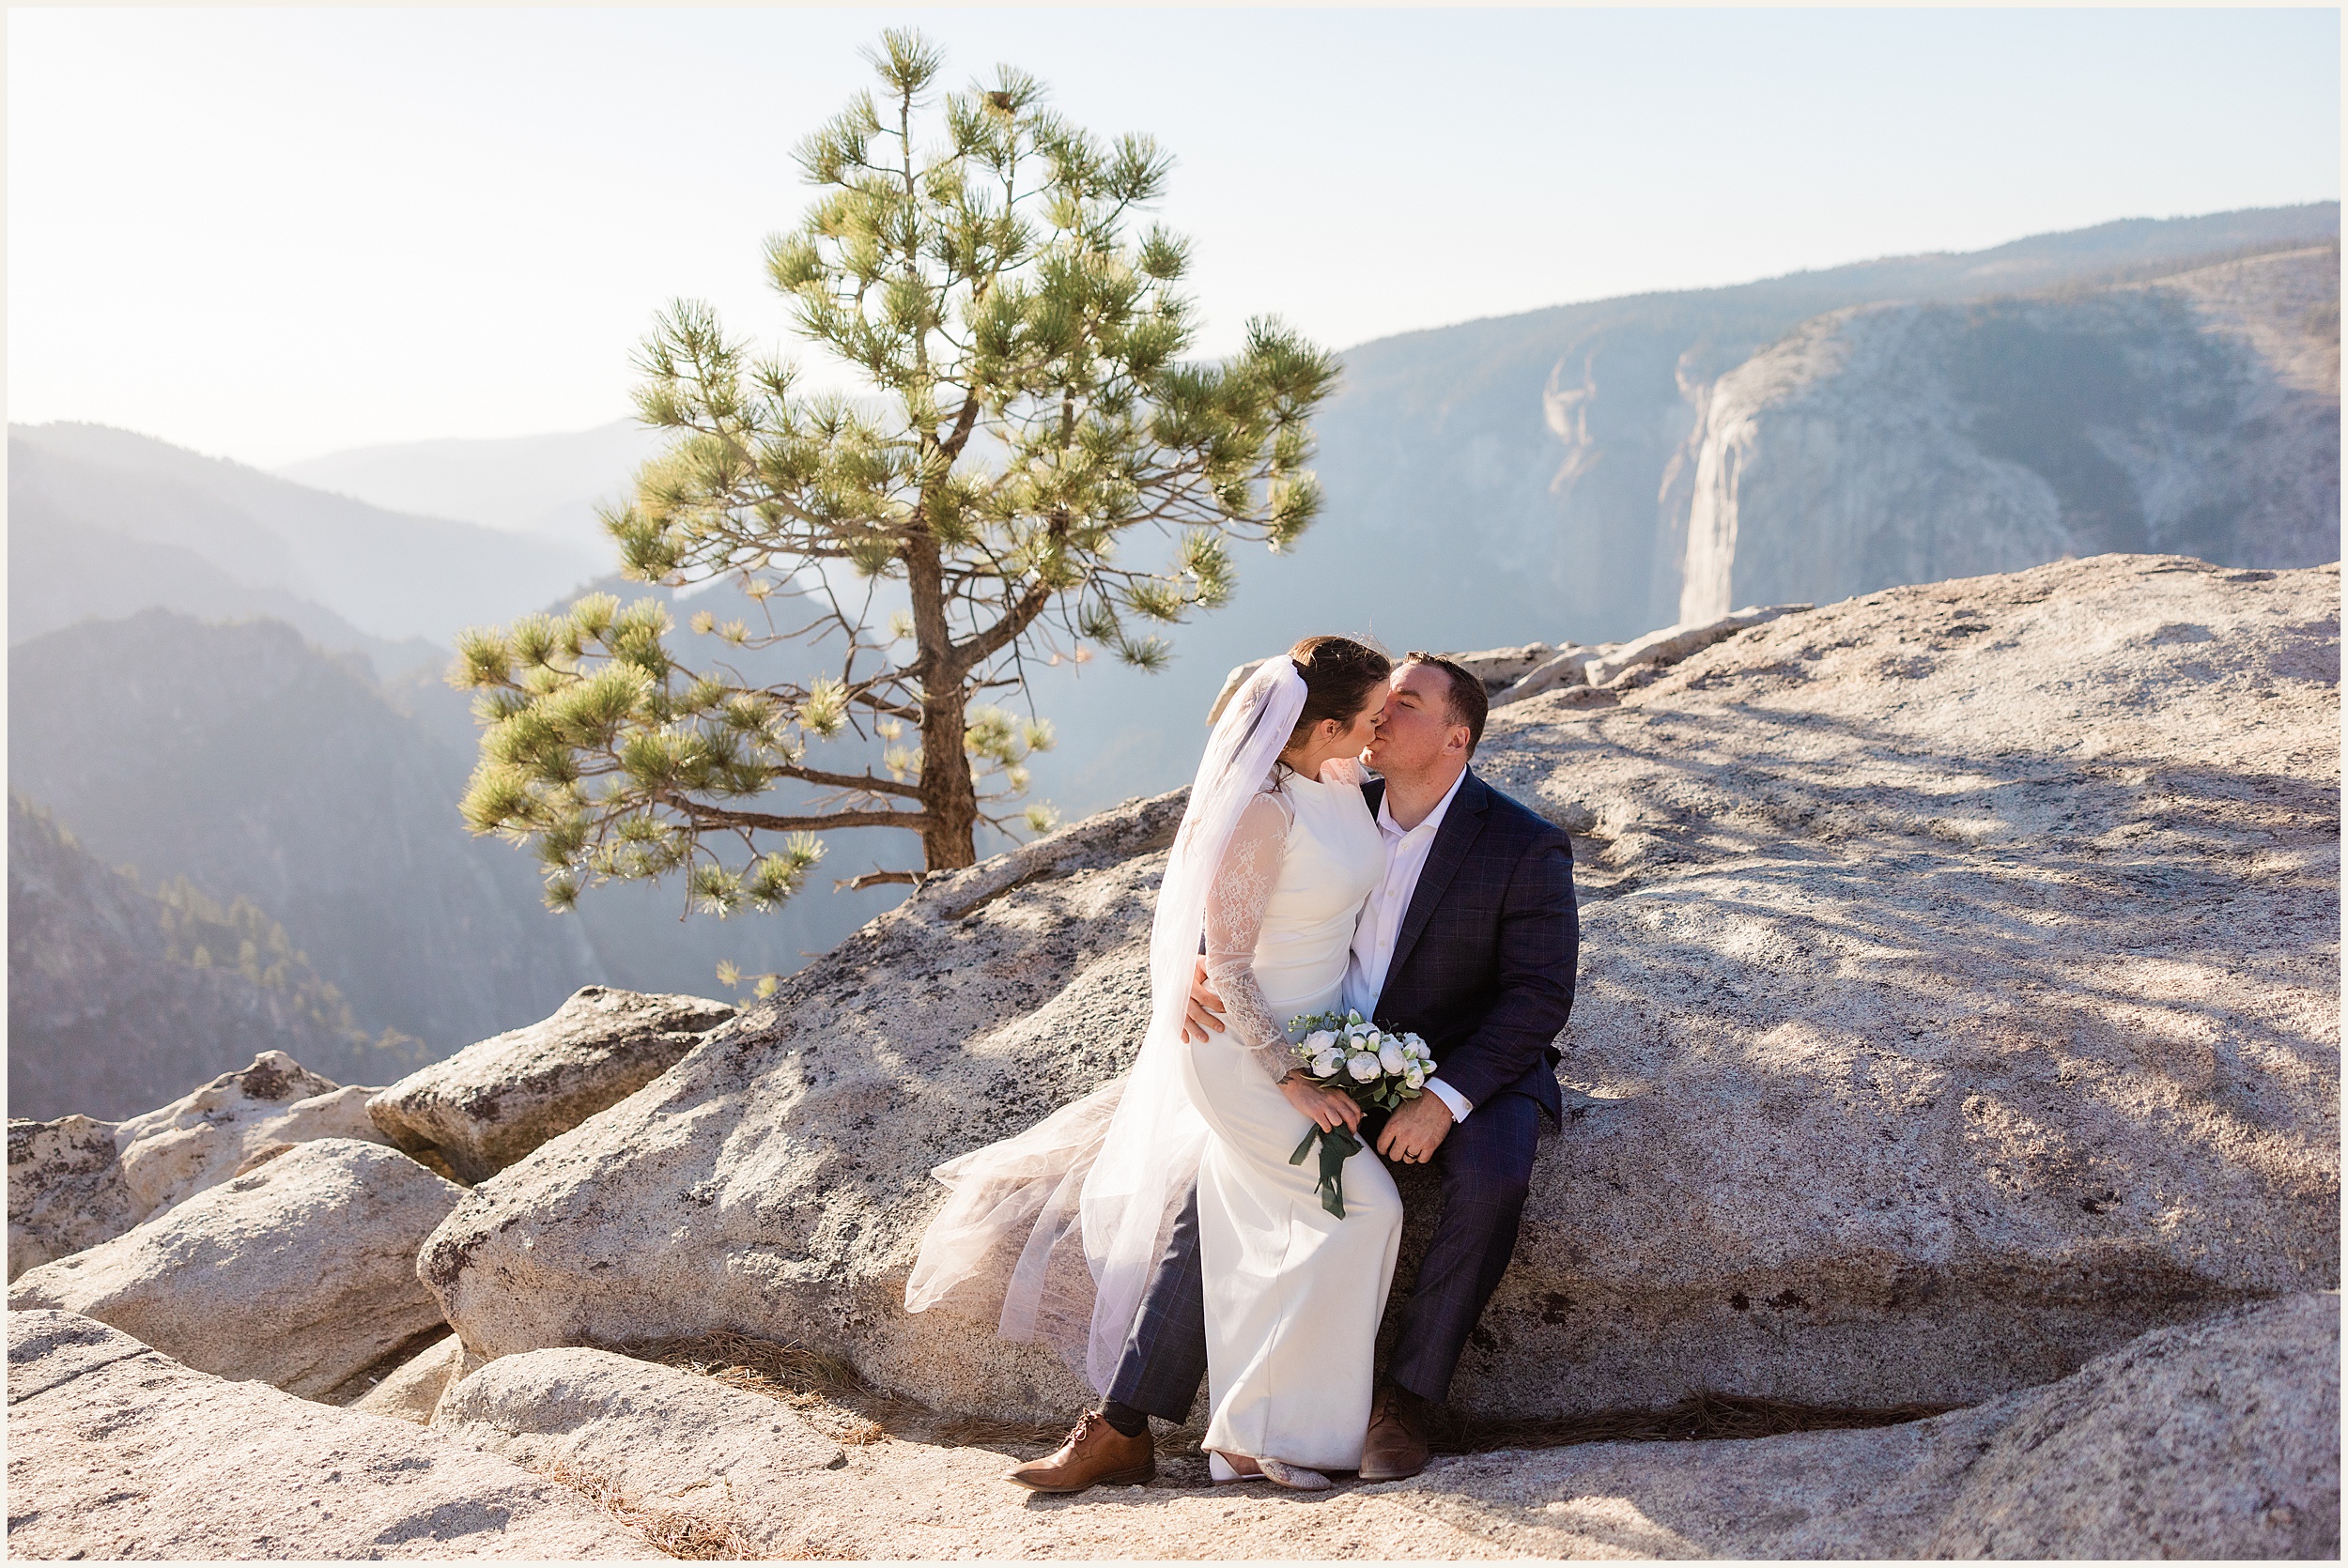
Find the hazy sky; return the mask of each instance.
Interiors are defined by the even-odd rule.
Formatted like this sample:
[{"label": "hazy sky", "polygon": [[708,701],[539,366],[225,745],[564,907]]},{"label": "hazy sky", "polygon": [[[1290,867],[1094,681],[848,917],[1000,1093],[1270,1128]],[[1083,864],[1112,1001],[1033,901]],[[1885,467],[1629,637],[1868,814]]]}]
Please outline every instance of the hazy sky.
[{"label": "hazy sky", "polygon": [[8,16],[8,418],[98,420],[264,465],[374,442],[585,427],[626,413],[630,353],[655,309],[679,294],[714,300],[734,331],[775,338],[783,314],[759,278],[760,241],[805,205],[789,150],[870,77],[856,51],[888,23],[913,21],[948,46],[952,83],[1007,60],[1045,78],[1064,111],[1097,131],[1150,130],[1180,159],[1163,219],[1193,235],[1210,348],[1228,348],[1247,315],[1276,311],[1335,347],[1420,327],[1628,292],[1727,283],[1888,254],[1966,249],[2096,222],[2337,198],[2340,185],[2340,35],[2337,10],[1627,10],[11,9]]}]

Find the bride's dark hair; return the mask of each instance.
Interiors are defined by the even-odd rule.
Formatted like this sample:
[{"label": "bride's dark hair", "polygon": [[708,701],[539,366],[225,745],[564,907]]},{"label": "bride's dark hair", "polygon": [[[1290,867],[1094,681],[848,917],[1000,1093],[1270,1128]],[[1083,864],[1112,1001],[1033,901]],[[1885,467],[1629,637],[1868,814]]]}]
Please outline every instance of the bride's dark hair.
[{"label": "bride's dark hair", "polygon": [[1390,677],[1394,663],[1383,651],[1342,636],[1325,635],[1302,638],[1288,653],[1305,683],[1305,699],[1289,744],[1296,745],[1322,719],[1347,724],[1366,706],[1371,691]]}]

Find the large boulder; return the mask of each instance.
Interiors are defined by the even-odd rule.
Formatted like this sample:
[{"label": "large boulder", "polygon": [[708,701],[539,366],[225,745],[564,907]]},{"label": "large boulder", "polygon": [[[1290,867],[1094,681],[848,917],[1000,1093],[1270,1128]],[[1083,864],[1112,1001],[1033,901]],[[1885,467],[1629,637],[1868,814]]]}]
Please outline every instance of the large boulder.
[{"label": "large boulder", "polygon": [[[1495,709],[1476,766],[1575,835],[1584,905],[1580,1001],[1563,1043],[1568,1125],[1543,1142],[1516,1257],[1454,1383],[1453,1403],[1474,1413],[1534,1416],[1671,1403],[1693,1388],[1838,1406],[1975,1402],[2060,1377],[2150,1329],[2338,1281],[2338,572],[2228,573],[2178,558],[2108,557],[1894,592],[1778,618],[1626,682],[1618,704],[1578,709],[1570,687]],[[1129,1062],[1144,1022],[1148,912],[1182,797],[1130,804],[919,890],[648,1086],[475,1190],[433,1237],[418,1265],[474,1355],[728,1330],[802,1342],[940,1407],[1035,1420],[1085,1397],[1055,1355],[997,1340],[981,1291],[909,1318],[902,1287],[941,1192],[926,1171],[1089,1093]],[[1431,1213],[1429,1176],[1407,1170],[1406,1287]]]},{"label": "large boulder", "polygon": [[51,1121],[12,1119],[8,1126],[8,1278],[12,1281],[26,1269],[91,1246],[129,1230],[146,1212],[122,1178],[116,1124],[75,1114]]},{"label": "large boulder", "polygon": [[779,1400],[729,1387],[709,1377],[595,1349],[540,1350],[492,1361],[451,1388],[431,1420],[432,1430],[453,1441],[500,1454],[530,1468],[570,1476],[602,1486],[653,1514],[686,1515],[719,1530],[731,1529],[760,1551],[804,1544],[799,1521],[777,1505],[807,1472],[837,1471],[847,1464],[844,1453]]},{"label": "large boulder", "polygon": [[1027,1126],[1124,1068],[1137,1045],[1147,1000],[1146,929],[1150,901],[1183,802],[1173,796],[1133,803],[929,886],[810,968],[823,982],[786,978],[778,998],[624,1101],[474,1189],[416,1261],[471,1353],[489,1358],[552,1346],[685,1337],[720,1325],[845,1355],[868,1375],[957,1408],[1058,1411],[1082,1394],[1057,1357],[937,1314],[918,1321],[903,1314],[903,1285],[922,1224],[942,1194],[928,1169],[979,1144]]},{"label": "large boulder", "polygon": [[228,1381],[190,1369],[111,1328],[70,1313],[22,1310],[8,1314],[8,1553],[14,1558],[209,1560],[246,1558],[328,1560],[402,1558],[650,1559],[663,1555],[575,1492],[492,1455],[440,1441],[416,1427],[308,1403],[255,1382]]},{"label": "large boulder", "polygon": [[663,1072],[714,1029],[735,1017],[734,1007],[693,996],[650,994],[592,985],[579,990],[549,1019],[484,1040],[377,1092],[367,1105],[375,1123],[394,1144],[469,1185],[486,1178],[629,1095]]},{"label": "large boulder", "polygon": [[333,1401],[358,1391],[366,1373],[416,1348],[443,1327],[438,1304],[413,1274],[417,1249],[460,1200],[463,1191],[386,1146],[343,1138],[302,1143],[120,1237],[26,1272],[8,1288],[10,1311],[47,1308],[77,1313],[119,1329],[198,1370],[234,1378],[258,1378],[303,1397]]},{"label": "large boulder", "polygon": [[8,1268],[11,1281],[25,1269],[102,1242],[237,1174],[257,1157],[297,1143],[330,1137],[383,1143],[366,1110],[374,1088],[341,1086],[274,1050],[261,1053],[244,1069],[224,1073],[170,1104],[116,1124],[73,1115],[52,1122],[11,1121],[8,1152]]},{"label": "large boulder", "polygon": [[150,1217],[235,1175],[247,1161],[275,1146],[329,1138],[384,1144],[366,1111],[374,1088],[342,1085],[305,1068],[280,1051],[261,1053],[248,1068],[218,1077],[179,1100],[119,1124],[122,1178]]}]

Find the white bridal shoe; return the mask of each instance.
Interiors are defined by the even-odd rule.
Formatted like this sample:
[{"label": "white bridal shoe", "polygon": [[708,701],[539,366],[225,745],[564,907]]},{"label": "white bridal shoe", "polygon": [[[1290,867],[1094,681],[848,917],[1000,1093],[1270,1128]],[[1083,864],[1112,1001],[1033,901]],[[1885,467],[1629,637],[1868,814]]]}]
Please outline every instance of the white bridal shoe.
[{"label": "white bridal shoe", "polygon": [[1219,1451],[1209,1451],[1211,1480],[1218,1484],[1262,1479],[1290,1489],[1304,1491],[1328,1490],[1333,1483],[1319,1471],[1269,1458],[1257,1457],[1258,1472],[1253,1474],[1238,1471]]}]

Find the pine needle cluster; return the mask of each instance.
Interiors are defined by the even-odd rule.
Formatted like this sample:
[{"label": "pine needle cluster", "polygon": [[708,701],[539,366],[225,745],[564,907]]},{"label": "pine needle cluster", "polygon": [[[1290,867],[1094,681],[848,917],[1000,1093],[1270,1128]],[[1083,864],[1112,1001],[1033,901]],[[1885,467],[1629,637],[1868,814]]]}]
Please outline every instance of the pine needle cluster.
[{"label": "pine needle cluster", "polygon": [[[1164,194],[1172,161],[1146,135],[1103,140],[1054,113],[1039,82],[1014,69],[940,98],[941,53],[915,31],[890,30],[871,55],[882,92],[860,94],[796,153],[816,198],[798,227],[767,242],[766,269],[805,345],[857,372],[870,396],[804,392],[796,365],[729,336],[709,306],[680,301],[660,315],[641,354],[640,417],[674,438],[639,475],[633,503],[603,516],[631,578],[673,586],[731,577],[761,609],[762,625],[697,617],[695,628],[745,653],[797,640],[838,653],[838,673],[790,684],[678,664],[662,606],[594,594],[560,615],[466,634],[451,680],[481,691],[482,760],[463,806],[470,825],[531,844],[546,867],[548,903],[566,908],[591,882],[683,874],[702,909],[769,908],[801,887],[827,828],[892,827],[921,837],[923,867],[856,879],[898,882],[973,862],[979,822],[1011,832],[1029,755],[1051,745],[1050,726],[986,699],[1024,688],[1027,657],[1103,652],[1149,670],[1170,655],[1164,630],[1230,598],[1234,543],[1290,547],[1319,510],[1308,419],[1336,385],[1334,359],[1274,320],[1251,321],[1241,352],[1218,363],[1197,361],[1187,241],[1141,217]],[[851,737],[886,747],[877,765],[826,769],[808,761],[811,745]],[[748,804],[786,780],[829,792],[808,810],[760,812]],[[1027,829],[1048,828],[1049,808],[1027,808]]]}]

